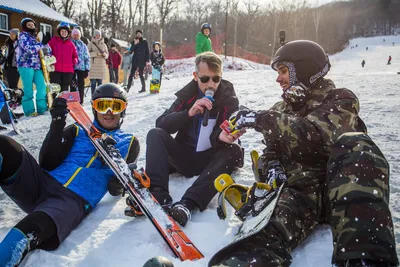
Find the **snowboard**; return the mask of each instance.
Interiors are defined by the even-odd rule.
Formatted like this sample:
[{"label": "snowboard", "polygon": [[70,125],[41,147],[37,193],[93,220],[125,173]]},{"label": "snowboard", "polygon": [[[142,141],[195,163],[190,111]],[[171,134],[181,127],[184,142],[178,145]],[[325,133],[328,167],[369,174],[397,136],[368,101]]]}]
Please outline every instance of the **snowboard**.
[{"label": "snowboard", "polygon": [[[254,235],[258,233],[267,226],[272,215],[274,211],[284,184],[283,184],[278,188],[270,192],[267,197],[264,203],[260,203],[265,207],[255,216],[250,216],[246,217],[235,236],[232,242],[221,249],[215,254],[211,258],[208,264],[209,267],[211,267],[217,264],[229,256],[232,251],[239,247],[244,246],[247,240]],[[220,180],[216,179],[215,184],[225,187],[229,186],[229,181],[233,181],[233,178],[227,179],[226,174],[223,175]]]},{"label": "snowboard", "polygon": [[152,79],[150,81],[150,93],[159,93],[160,89],[160,84],[161,72],[161,68],[158,68],[154,67],[152,71]]},{"label": "snowboard", "polygon": [[[99,154],[104,161],[112,170],[121,183],[140,209],[153,225],[167,244],[177,258],[178,257],[181,261],[188,260],[196,260],[204,257],[192,242],[181,229],[177,223],[168,215],[162,207],[152,195],[147,187],[142,184],[139,178],[134,178],[132,172],[120,153],[118,149],[114,146],[115,142],[111,137],[104,133],[102,133],[93,125],[92,121],[79,102],[79,92],[63,92],[60,96],[66,99],[70,115],[83,129],[87,134]],[[134,176],[137,177],[137,172],[134,171]]]},{"label": "snowboard", "polygon": [[13,130],[16,134],[20,134],[20,133],[16,125],[17,119],[16,121],[17,118],[13,112],[10,108],[10,107],[7,100],[8,99],[6,93],[7,88],[1,79],[0,80],[0,86],[1,90],[0,97],[0,109],[2,112],[2,116],[5,116],[5,118],[1,118],[2,121],[10,122],[12,126]]}]

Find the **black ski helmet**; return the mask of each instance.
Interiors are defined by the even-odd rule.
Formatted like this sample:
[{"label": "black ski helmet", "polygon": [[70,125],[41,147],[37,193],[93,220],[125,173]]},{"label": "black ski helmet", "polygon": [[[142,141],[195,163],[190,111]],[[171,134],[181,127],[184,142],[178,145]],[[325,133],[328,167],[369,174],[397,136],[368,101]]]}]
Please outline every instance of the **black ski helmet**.
[{"label": "black ski helmet", "polygon": [[[127,92],[115,83],[106,83],[101,85],[96,88],[92,95],[92,104],[94,99],[95,100],[99,98],[111,98],[118,99],[122,100],[127,103],[128,101],[127,96]],[[121,117],[118,127],[122,126],[123,121],[123,117],[124,118],[126,114],[126,110],[120,113]],[[98,121],[97,118],[97,112],[92,106],[92,111],[95,119]]]},{"label": "black ski helmet", "polygon": [[70,35],[71,31],[70,26],[68,23],[64,22],[60,22],[57,27],[57,32],[59,36],[61,36],[60,33],[61,30],[64,29],[68,31],[68,35]]},{"label": "black ski helmet", "polygon": [[26,25],[27,25],[28,22],[33,22],[35,26],[36,29],[36,23],[33,19],[29,18],[24,18],[23,20],[22,18],[20,25],[21,23],[21,27],[23,31],[30,31],[30,29],[28,29]]},{"label": "black ski helmet", "polygon": [[271,67],[277,71],[279,63],[285,62],[289,62],[293,64],[295,69],[295,78],[308,87],[318,79],[326,75],[330,68],[329,58],[322,47],[318,44],[314,42],[306,40],[298,40],[289,42],[281,46],[277,51],[272,62]]},{"label": "black ski helmet", "polygon": [[211,24],[207,23],[203,23],[201,26],[201,31],[204,35],[204,29],[209,29],[210,30],[210,34],[211,34],[212,28],[211,29]]}]

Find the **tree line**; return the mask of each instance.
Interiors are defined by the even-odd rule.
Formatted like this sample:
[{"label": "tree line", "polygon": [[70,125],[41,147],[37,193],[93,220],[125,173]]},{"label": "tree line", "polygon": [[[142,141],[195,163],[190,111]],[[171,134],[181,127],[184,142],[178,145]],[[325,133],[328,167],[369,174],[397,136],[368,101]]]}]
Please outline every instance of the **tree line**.
[{"label": "tree line", "polygon": [[301,39],[306,39],[315,41],[322,45],[328,53],[334,53],[341,50],[348,43],[349,39],[356,37],[395,34],[400,33],[400,0],[362,0],[336,1],[323,5],[319,5],[318,0],[273,0],[266,2],[254,0],[215,0],[211,1],[185,0],[89,0],[85,2],[78,0],[40,0],[64,15],[74,20],[83,27],[85,36],[91,36],[94,29],[100,29],[106,36],[129,41],[133,41],[135,29],[142,29],[145,36],[150,42],[160,40],[160,33],[162,28],[162,42],[171,46],[177,46],[194,41],[201,24],[205,22],[212,23],[212,35],[225,35],[225,42],[229,45],[237,45],[248,51],[272,55],[278,46],[280,30],[286,30],[286,41]]}]

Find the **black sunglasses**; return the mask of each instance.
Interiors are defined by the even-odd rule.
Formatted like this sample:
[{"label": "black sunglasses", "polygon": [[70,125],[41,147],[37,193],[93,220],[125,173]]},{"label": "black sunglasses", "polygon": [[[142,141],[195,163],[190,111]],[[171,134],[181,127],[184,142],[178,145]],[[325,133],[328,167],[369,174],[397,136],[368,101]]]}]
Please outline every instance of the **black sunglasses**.
[{"label": "black sunglasses", "polygon": [[214,83],[219,83],[222,77],[220,76],[212,76],[214,77],[206,76],[201,76],[203,77],[199,77],[199,78],[202,83],[206,83],[209,82],[209,81],[211,78]]}]

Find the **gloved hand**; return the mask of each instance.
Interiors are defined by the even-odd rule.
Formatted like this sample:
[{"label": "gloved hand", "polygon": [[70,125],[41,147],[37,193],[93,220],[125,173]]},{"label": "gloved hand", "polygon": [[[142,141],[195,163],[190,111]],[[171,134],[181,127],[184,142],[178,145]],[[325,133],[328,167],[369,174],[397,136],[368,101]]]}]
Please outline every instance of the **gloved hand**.
[{"label": "gloved hand", "polygon": [[53,121],[61,121],[66,119],[66,115],[67,115],[69,111],[67,107],[67,100],[59,97],[54,99],[52,106],[50,110],[50,113]]},{"label": "gloved hand", "polygon": [[[119,180],[115,176],[109,180],[108,185],[108,192],[113,196],[125,195],[124,194],[125,190],[123,186]],[[137,165],[134,163],[129,163],[128,166],[131,171],[137,169]]]},{"label": "gloved hand", "polygon": [[265,175],[262,176],[265,176],[260,178],[262,179],[274,189],[278,187],[284,183],[288,180],[285,172],[279,161],[280,160],[271,160],[273,161],[269,161],[267,165],[264,169],[265,171],[264,170]]},{"label": "gloved hand", "polygon": [[50,48],[47,46],[43,46],[42,49],[44,56],[50,56],[51,55]]},{"label": "gloved hand", "polygon": [[235,127],[235,130],[239,130],[243,128],[256,128],[256,120],[257,112],[249,109],[243,106],[241,106],[238,111],[237,111],[231,115],[230,120]]},{"label": "gloved hand", "polygon": [[89,71],[90,70],[85,70],[84,73],[83,77],[86,78],[88,77]]}]

